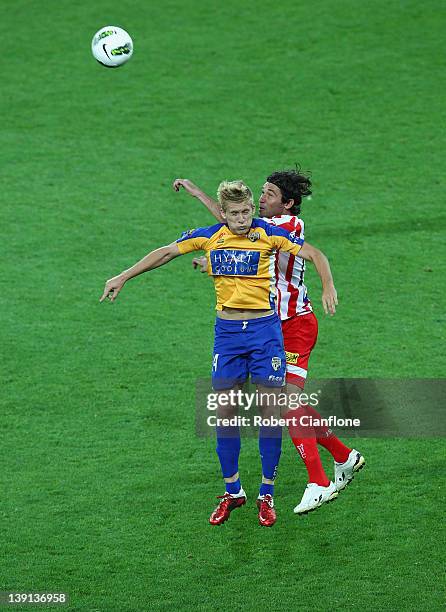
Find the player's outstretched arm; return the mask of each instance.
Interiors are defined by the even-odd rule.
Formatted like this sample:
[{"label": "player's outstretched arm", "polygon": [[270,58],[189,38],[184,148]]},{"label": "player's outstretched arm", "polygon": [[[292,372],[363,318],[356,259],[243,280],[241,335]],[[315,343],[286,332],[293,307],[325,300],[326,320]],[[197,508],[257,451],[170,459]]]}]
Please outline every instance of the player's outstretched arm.
[{"label": "player's outstretched arm", "polygon": [[116,298],[124,285],[127,281],[143,273],[164,265],[181,254],[176,242],[171,244],[157,249],[151,252],[133,266],[107,281],[100,302],[108,298],[113,302]]},{"label": "player's outstretched arm", "polygon": [[338,305],[337,293],[335,287],[328,259],[323,252],[306,242],[305,242],[299,252],[299,256],[306,260],[311,261],[314,265],[322,283],[322,303],[325,314],[335,315],[336,310],[336,305]]},{"label": "player's outstretched arm", "polygon": [[187,193],[200,200],[213,216],[220,222],[224,223],[225,221],[221,213],[221,209],[219,203],[214,200],[188,179],[177,178],[173,183],[174,190],[178,192],[182,186]]}]

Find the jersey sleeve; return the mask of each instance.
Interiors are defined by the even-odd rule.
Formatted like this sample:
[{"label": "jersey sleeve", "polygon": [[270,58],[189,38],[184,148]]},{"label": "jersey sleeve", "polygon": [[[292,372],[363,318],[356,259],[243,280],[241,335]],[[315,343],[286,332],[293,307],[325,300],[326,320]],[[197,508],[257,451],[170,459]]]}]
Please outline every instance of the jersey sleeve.
[{"label": "jersey sleeve", "polygon": [[182,255],[193,251],[206,250],[206,246],[209,240],[223,224],[218,224],[210,227],[203,227],[186,231],[181,236],[176,242],[179,250]]},{"label": "jersey sleeve", "polygon": [[297,256],[304,243],[303,239],[296,235],[296,231],[290,231],[282,227],[274,226],[270,226],[270,233],[272,245],[278,250],[290,253]]}]

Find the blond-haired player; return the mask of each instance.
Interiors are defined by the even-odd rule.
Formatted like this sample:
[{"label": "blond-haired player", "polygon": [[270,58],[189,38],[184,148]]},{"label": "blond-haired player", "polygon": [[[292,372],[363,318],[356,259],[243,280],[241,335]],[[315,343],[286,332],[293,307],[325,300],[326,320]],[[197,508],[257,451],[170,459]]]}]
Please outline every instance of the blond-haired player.
[{"label": "blond-haired player", "polygon": [[[213,277],[216,293],[217,309],[212,375],[214,389],[221,392],[236,390],[249,377],[262,390],[281,389],[285,381],[285,356],[280,321],[275,311],[275,279],[274,270],[275,254],[278,250],[311,260],[313,250],[293,233],[253,217],[255,209],[251,190],[241,181],[225,182],[220,184],[218,192],[221,222],[211,226],[187,231],[175,242],[152,251],[132,267],[107,281],[100,301],[115,300],[126,282],[139,275],[164,265],[176,257],[189,252],[203,250],[207,258],[208,274]],[[240,433],[237,427],[223,425],[217,431],[217,451],[223,474],[226,490],[210,519],[211,524],[218,525],[226,521],[232,510],[246,504],[246,495],[241,486],[238,470],[238,459],[240,451]],[[276,520],[273,498],[274,482],[281,452],[281,427],[262,425],[259,432],[259,445],[262,467],[262,480],[258,496],[259,524],[270,527]],[[221,416],[229,416],[228,411],[222,407],[220,412]]]}]

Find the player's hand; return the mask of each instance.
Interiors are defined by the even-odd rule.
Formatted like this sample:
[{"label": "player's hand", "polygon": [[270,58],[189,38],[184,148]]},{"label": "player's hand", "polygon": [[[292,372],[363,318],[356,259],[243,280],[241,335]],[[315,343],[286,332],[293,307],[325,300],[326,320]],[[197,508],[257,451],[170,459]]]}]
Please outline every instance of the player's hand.
[{"label": "player's hand", "polygon": [[325,314],[330,314],[332,317],[336,311],[336,307],[338,304],[337,293],[335,288],[332,284],[331,286],[323,289],[322,296],[322,302]]},{"label": "player's hand", "polygon": [[102,302],[107,298],[112,302],[115,300],[124,285],[126,281],[122,275],[117,275],[119,276],[114,277],[106,282],[105,288],[102,296],[99,301]]},{"label": "player's hand", "polygon": [[189,194],[193,196],[197,196],[200,192],[199,188],[193,183],[190,180],[186,179],[177,178],[173,183],[173,189],[178,192],[182,186]]},{"label": "player's hand", "polygon": [[194,257],[192,262],[193,266],[195,269],[199,268],[201,273],[202,272],[203,273],[207,272],[207,260],[206,256],[200,256],[198,257]]}]

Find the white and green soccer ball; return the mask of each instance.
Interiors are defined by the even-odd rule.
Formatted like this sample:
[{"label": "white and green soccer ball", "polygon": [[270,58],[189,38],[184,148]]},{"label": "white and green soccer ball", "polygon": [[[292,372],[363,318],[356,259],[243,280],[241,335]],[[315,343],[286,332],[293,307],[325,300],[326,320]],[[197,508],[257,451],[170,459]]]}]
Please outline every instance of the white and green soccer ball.
[{"label": "white and green soccer ball", "polygon": [[113,26],[105,26],[98,31],[94,36],[92,42],[92,52],[95,59],[104,66],[110,68],[115,68],[120,66],[127,62],[131,57],[133,53],[133,42],[130,36],[126,31],[119,27]]}]

